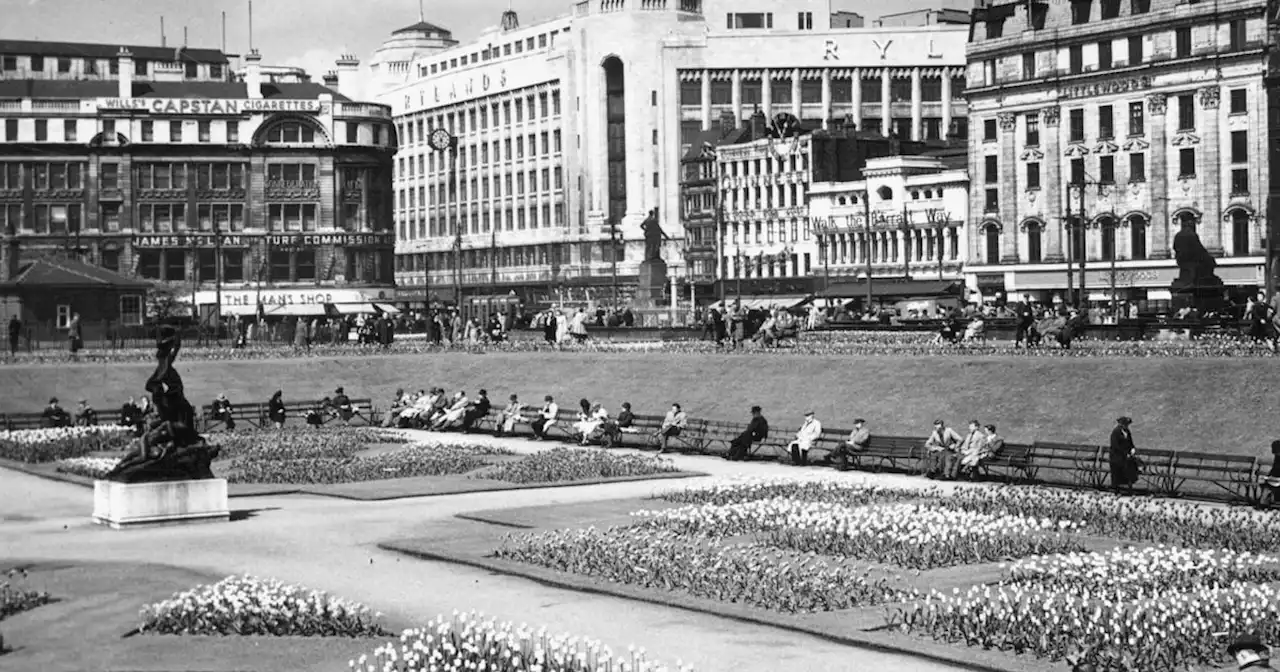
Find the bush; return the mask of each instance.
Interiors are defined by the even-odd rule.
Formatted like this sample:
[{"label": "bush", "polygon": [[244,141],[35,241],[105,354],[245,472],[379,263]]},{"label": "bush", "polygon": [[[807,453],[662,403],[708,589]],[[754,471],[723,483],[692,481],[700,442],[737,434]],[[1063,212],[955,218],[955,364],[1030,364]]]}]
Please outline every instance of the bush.
[{"label": "bush", "polygon": [[390,634],[377,622],[380,616],[362,605],[332,597],[318,591],[246,575],[229,577],[211,585],[202,585],[188,591],[175,594],[167,600],[142,608],[139,632],[178,635],[255,635],[321,637],[364,637]]}]

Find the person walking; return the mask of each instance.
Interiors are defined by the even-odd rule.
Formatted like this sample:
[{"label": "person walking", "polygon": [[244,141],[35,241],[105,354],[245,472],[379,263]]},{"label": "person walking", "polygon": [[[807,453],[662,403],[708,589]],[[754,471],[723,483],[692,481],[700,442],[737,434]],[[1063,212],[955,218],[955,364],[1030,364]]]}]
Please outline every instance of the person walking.
[{"label": "person walking", "polygon": [[21,322],[16,315],[12,315],[8,323],[8,333],[9,353],[11,359],[16,359],[16,355],[18,347],[21,330]]},{"label": "person walking", "polygon": [[732,461],[740,461],[745,460],[753,444],[767,439],[769,427],[767,421],[762,414],[760,406],[751,406],[751,419],[747,427],[741,434],[730,442],[730,450],[723,458]]},{"label": "person walking", "polygon": [[1111,431],[1109,457],[1112,486],[1117,492],[1126,492],[1131,495],[1133,491],[1133,484],[1137,481],[1139,473],[1139,467],[1134,444],[1130,428],[1133,420],[1126,416],[1122,416],[1116,420],[1116,427]]},{"label": "person walking", "polygon": [[1029,336],[1030,330],[1034,323],[1034,313],[1029,295],[1024,295],[1022,302],[1018,304],[1017,313],[1017,328],[1015,336],[1015,348],[1023,345],[1030,346],[1030,341]]},{"label": "person walking", "polygon": [[268,420],[278,429],[283,429],[286,418],[285,404],[282,399],[282,390],[276,390],[268,402]]},{"label": "person walking", "polygon": [[70,352],[73,359],[77,358],[79,350],[83,347],[81,320],[79,313],[73,313],[68,326],[68,335]]}]

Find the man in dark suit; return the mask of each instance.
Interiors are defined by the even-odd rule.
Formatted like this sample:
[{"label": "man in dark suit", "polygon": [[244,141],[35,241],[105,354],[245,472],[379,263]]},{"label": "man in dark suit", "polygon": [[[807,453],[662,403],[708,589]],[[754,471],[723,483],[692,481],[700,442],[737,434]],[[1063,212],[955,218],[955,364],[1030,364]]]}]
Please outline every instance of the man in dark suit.
[{"label": "man in dark suit", "polygon": [[751,411],[751,419],[746,429],[737,437],[731,441],[729,453],[723,458],[732,461],[740,461],[745,459],[751,447],[755,443],[766,439],[768,435],[768,422],[762,415],[760,406],[752,406]]},{"label": "man in dark suit", "polygon": [[470,433],[471,429],[475,422],[485,417],[490,413],[491,407],[491,403],[487,395],[487,390],[481,388],[478,399],[470,403],[462,418],[461,424],[461,428],[464,433]]},{"label": "man in dark suit", "polygon": [[1034,323],[1034,314],[1029,295],[1024,295],[1023,300],[1017,307],[1017,328],[1015,338],[1015,348],[1023,344],[1025,339],[1030,346],[1029,337],[1029,332]]}]

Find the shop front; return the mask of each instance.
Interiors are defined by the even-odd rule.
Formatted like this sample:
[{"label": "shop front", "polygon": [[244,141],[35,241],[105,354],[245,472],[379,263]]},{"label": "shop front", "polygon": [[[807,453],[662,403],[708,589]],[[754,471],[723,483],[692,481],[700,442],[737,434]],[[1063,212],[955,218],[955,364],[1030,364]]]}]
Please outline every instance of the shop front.
[{"label": "shop front", "polygon": [[[220,307],[223,317],[252,317],[259,314],[259,305],[262,314],[268,318],[277,317],[316,317],[355,314],[393,313],[400,312],[391,304],[399,299],[394,288],[345,289],[318,288],[296,289],[264,288],[260,290],[254,289],[221,290]],[[217,292],[205,290],[196,293],[196,301],[201,307],[218,305],[219,297]]]}]

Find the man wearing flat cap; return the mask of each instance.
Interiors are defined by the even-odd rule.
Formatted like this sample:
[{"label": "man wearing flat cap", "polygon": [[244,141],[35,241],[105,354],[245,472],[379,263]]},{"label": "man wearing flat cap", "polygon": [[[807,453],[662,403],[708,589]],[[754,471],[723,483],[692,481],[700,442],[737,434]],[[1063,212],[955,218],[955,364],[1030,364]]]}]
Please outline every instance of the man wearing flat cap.
[{"label": "man wearing flat cap", "polygon": [[1263,643],[1260,636],[1256,632],[1238,637],[1228,648],[1228,652],[1236,661],[1239,670],[1243,672],[1247,670],[1254,671],[1273,670],[1269,663],[1269,650]]},{"label": "man wearing flat cap", "polygon": [[789,447],[792,463],[803,466],[808,464],[808,452],[816,441],[820,438],[822,431],[821,423],[817,420],[813,411],[805,411],[804,421],[797,433],[795,439]]}]

